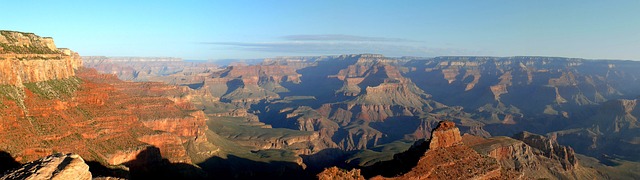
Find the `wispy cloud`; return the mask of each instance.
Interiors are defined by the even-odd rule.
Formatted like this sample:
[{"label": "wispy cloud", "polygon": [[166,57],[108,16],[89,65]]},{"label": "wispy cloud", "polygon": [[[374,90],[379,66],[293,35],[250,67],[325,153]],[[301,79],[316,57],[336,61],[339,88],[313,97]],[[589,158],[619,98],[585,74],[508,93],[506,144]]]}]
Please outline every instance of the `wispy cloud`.
[{"label": "wispy cloud", "polygon": [[478,52],[464,49],[430,47],[424,42],[398,38],[376,37],[359,36],[338,34],[318,34],[316,35],[294,35],[282,36],[280,41],[260,42],[202,42],[199,44],[205,44],[212,45],[229,50],[251,52],[262,52],[281,55],[315,55],[338,54],[351,54],[368,53],[383,54],[389,56],[428,56],[451,55],[470,55]]},{"label": "wispy cloud", "polygon": [[384,54],[388,56],[431,56],[457,54],[469,54],[471,51],[461,49],[441,48],[433,48],[410,45],[384,43],[366,42],[335,42],[313,41],[286,41],[284,42],[204,42],[204,44],[227,46],[237,50],[268,52],[290,54],[310,54],[314,55],[331,54],[347,54],[370,53],[375,53]]},{"label": "wispy cloud", "polygon": [[362,42],[418,42],[418,41],[406,39],[398,38],[377,37],[359,36],[352,35],[336,34],[305,34],[301,35],[294,35],[282,36],[281,38],[285,40],[294,41],[341,41]]}]

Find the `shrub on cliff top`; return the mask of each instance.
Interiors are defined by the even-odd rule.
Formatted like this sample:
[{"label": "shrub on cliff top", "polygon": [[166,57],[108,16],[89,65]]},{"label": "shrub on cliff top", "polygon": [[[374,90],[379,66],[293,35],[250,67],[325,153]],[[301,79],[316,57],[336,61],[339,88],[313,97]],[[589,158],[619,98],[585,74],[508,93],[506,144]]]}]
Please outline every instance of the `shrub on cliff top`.
[{"label": "shrub on cliff top", "polygon": [[0,53],[6,53],[27,54],[60,54],[60,52],[55,50],[49,49],[48,47],[36,46],[16,46],[3,43],[0,43],[1,50]]}]

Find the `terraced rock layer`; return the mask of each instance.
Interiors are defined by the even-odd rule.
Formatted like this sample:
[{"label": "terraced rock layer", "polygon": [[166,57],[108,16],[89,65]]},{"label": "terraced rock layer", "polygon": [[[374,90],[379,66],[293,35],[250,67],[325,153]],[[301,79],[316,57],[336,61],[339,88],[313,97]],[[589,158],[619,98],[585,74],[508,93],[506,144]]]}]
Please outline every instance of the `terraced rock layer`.
[{"label": "terraced rock layer", "polygon": [[0,85],[4,85],[23,86],[23,83],[32,83],[50,80],[63,79],[69,78],[74,76],[74,70],[82,66],[82,62],[78,54],[68,49],[62,48],[57,48],[54,43],[52,38],[41,37],[32,33],[28,33],[9,31],[0,31]]},{"label": "terraced rock layer", "polygon": [[50,86],[26,86],[30,88],[6,87],[16,89],[17,92],[24,91],[23,103],[24,107],[19,106],[18,101],[4,96],[0,97],[0,102],[5,106],[0,108],[0,128],[3,132],[0,142],[0,150],[7,152],[20,162],[31,161],[45,156],[54,152],[77,153],[89,161],[98,161],[108,165],[118,165],[135,159],[139,152],[152,146],[158,147],[163,156],[172,162],[191,163],[190,159],[183,144],[189,142],[207,142],[204,133],[206,127],[204,114],[189,104],[188,100],[171,100],[167,97],[179,97],[180,88],[167,86],[160,83],[136,83],[122,82],[112,75],[102,75],[92,70],[82,69],[78,71],[79,83],[69,83],[63,80],[54,82],[54,86],[67,87],[68,92],[58,97],[51,97],[44,93],[38,93]]}]

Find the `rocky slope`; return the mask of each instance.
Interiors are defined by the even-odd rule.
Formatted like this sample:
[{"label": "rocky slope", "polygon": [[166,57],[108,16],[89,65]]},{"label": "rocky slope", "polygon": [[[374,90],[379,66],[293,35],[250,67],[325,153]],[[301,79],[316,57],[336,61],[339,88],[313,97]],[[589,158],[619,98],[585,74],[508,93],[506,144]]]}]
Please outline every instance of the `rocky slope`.
[{"label": "rocky slope", "polygon": [[58,79],[66,79],[74,76],[74,70],[82,66],[82,62],[78,54],[68,49],[60,48],[56,47],[52,38],[38,36],[32,33],[28,33],[9,31],[0,31],[0,72],[0,85],[6,85],[21,86],[25,83],[32,83]]},{"label": "rocky slope", "polygon": [[45,86],[35,86],[17,90],[24,91],[24,108],[18,106],[17,101],[4,97],[1,102],[6,106],[2,108],[0,128],[5,132],[1,141],[3,151],[7,151],[19,161],[23,162],[33,160],[54,152],[76,152],[91,161],[100,161],[110,165],[117,165],[134,159],[138,152],[146,147],[155,146],[160,148],[164,156],[173,162],[191,163],[182,144],[189,142],[207,142],[204,133],[206,127],[204,114],[190,106],[188,101],[182,104],[177,103],[160,95],[170,91],[167,87],[157,84],[153,86],[148,83],[125,83],[110,75],[101,75],[89,70],[80,70],[78,74],[78,81],[73,84],[63,81],[51,83],[53,87],[60,86],[68,86],[70,91],[59,97],[51,97],[46,93],[40,93]]},{"label": "rocky slope", "polygon": [[619,99],[607,101],[593,108],[584,111],[578,116],[582,121],[571,125],[568,129],[547,133],[551,136],[557,139],[559,143],[570,145],[576,148],[576,151],[595,157],[603,159],[608,159],[608,157],[616,157],[634,161],[640,160],[640,156],[636,153],[640,148],[640,135],[638,119],[640,116],[640,111],[637,103],[638,99]]},{"label": "rocky slope", "polygon": [[503,173],[511,177],[530,178],[565,179],[601,179],[608,178],[605,172],[602,172],[589,167],[580,166],[577,156],[570,147],[563,146],[559,145],[555,140],[539,135],[523,132],[511,138],[507,137],[496,137],[479,140],[475,137],[467,136],[464,141],[481,154],[491,157],[497,160],[501,167]]},{"label": "rocky slope", "polygon": [[349,180],[364,180],[365,178],[361,175],[360,174],[360,170],[355,169],[350,171],[346,171],[338,168],[336,167],[332,167],[326,169],[322,172],[317,175],[318,180],[332,180],[336,179]]},{"label": "rocky slope", "polygon": [[440,123],[437,128],[432,131],[432,137],[430,141],[428,150],[420,159],[415,167],[408,172],[396,178],[399,179],[478,179],[507,178],[500,173],[500,168],[496,160],[479,154],[462,142],[462,138],[458,129],[453,122],[445,122]]},{"label": "rocky slope", "polygon": [[88,180],[92,179],[92,175],[89,171],[89,167],[79,155],[75,154],[54,154],[32,162],[26,163],[21,167],[4,174],[0,179],[17,179],[34,180],[41,179],[64,180]]},{"label": "rocky slope", "polygon": [[[605,173],[589,167],[583,167],[577,160],[575,154],[569,147],[561,146],[554,141],[543,136],[527,133],[515,136],[521,140],[505,137],[484,138],[467,134],[461,136],[459,130],[453,122],[442,121],[432,132],[432,138],[424,143],[416,143],[412,148],[400,154],[396,154],[392,160],[375,164],[370,167],[363,167],[367,176],[375,176],[377,172],[389,177],[377,176],[371,179],[536,179],[540,178],[551,179],[601,179],[609,177]],[[410,169],[403,170],[407,164],[414,164]],[[417,157],[411,154],[417,155],[418,161],[412,160]]]},{"label": "rocky slope", "polygon": [[219,72],[213,73],[211,80],[205,80],[204,87],[209,89],[213,96],[220,97],[221,101],[230,103],[242,107],[248,107],[263,100],[279,99],[280,97],[277,93],[289,91],[280,84],[284,82],[299,83],[301,75],[295,72],[293,68],[287,66],[271,65],[253,65],[251,66],[231,66],[224,70]]}]

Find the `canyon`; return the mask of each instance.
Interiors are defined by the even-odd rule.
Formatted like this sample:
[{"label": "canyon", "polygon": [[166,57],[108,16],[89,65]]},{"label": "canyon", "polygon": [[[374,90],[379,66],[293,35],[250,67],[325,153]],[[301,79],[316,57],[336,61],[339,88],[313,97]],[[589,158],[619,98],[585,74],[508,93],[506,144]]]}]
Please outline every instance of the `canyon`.
[{"label": "canyon", "polygon": [[377,54],[268,58],[256,64],[219,64],[207,61],[192,61],[166,57],[126,57],[82,56],[68,49],[56,47],[52,38],[44,38],[31,33],[0,31],[0,132],[0,159],[7,178],[18,177],[38,169],[24,169],[35,163],[54,164],[63,161],[79,162],[84,177],[142,179],[156,178],[227,179],[283,178],[288,179],[452,179],[536,179],[638,179],[640,140],[638,131],[640,76],[640,63],[630,61],[545,57],[387,57]]}]

